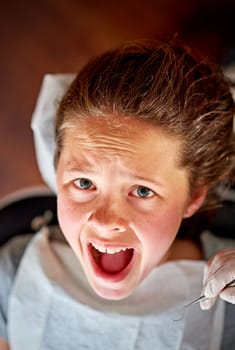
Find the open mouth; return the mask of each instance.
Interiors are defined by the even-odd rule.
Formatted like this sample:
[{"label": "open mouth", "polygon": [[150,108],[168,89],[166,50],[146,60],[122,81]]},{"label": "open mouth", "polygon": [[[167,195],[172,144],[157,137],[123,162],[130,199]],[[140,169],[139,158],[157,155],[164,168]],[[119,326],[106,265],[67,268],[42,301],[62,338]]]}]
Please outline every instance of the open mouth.
[{"label": "open mouth", "polygon": [[89,248],[90,250],[95,263],[104,273],[113,274],[117,274],[124,270],[130,263],[133,257],[134,253],[134,249],[132,248],[104,248],[90,243]]}]

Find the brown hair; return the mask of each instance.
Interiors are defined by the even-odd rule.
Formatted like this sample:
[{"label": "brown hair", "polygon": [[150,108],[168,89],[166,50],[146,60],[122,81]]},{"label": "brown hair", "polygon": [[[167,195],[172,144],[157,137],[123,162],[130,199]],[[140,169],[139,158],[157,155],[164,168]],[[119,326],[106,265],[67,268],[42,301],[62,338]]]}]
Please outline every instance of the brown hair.
[{"label": "brown hair", "polygon": [[56,126],[57,158],[60,154],[63,141],[64,128],[79,117],[106,116],[110,115],[129,116],[137,118],[143,118],[153,124],[159,126],[166,132],[180,138],[183,144],[180,165],[189,169],[189,178],[191,189],[197,186],[208,185],[210,189],[205,204],[207,208],[212,202],[213,188],[222,181],[227,181],[231,176],[234,154],[234,141],[232,132],[234,105],[228,83],[224,78],[220,69],[206,62],[195,59],[188,49],[169,43],[154,42],[129,44],[103,54],[89,62],[79,73],[61,102],[58,111]]}]

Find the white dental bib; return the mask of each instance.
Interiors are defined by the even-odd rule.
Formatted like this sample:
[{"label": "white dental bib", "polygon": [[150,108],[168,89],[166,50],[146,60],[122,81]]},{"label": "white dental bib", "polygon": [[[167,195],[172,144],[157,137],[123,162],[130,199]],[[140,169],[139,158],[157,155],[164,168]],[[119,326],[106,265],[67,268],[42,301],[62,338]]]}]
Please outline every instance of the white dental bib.
[{"label": "white dental bib", "polygon": [[224,302],[220,301],[210,311],[201,311],[199,305],[184,310],[183,306],[196,297],[200,295],[204,263],[200,261],[188,261],[184,260],[166,263],[155,269],[142,283],[132,295],[121,301],[108,301],[97,296],[92,290],[88,284],[78,261],[70,247],[62,243],[49,241],[49,228],[45,228],[32,239],[28,246],[22,259],[17,273],[9,303],[9,341],[11,345],[11,350],[23,350],[93,349],[100,350],[108,349],[123,350],[146,349],[198,350],[219,349],[223,328]]}]

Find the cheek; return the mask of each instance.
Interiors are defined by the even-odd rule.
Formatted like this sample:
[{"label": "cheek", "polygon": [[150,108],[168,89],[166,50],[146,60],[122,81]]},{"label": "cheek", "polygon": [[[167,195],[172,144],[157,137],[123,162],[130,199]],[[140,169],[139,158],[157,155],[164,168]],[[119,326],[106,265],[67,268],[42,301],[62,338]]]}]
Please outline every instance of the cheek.
[{"label": "cheek", "polygon": [[160,211],[153,215],[147,219],[142,221],[142,227],[141,232],[143,232],[142,237],[142,243],[147,247],[148,253],[154,256],[158,257],[164,254],[168,249],[170,247],[176,236],[182,220],[183,216],[183,210],[179,209],[179,206],[173,205],[166,210]]},{"label": "cheek", "polygon": [[58,218],[60,226],[64,234],[69,241],[74,237],[75,239],[78,234],[83,223],[82,222],[85,216],[83,210],[82,206],[79,206],[72,201],[66,196],[61,193],[59,194],[58,195],[57,204]]}]

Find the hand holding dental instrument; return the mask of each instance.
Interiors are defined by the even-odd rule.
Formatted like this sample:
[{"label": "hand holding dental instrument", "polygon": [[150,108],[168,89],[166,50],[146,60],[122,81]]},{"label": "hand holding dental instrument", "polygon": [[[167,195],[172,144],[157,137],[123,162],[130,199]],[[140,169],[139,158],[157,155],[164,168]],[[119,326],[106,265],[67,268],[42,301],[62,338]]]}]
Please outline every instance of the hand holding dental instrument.
[{"label": "hand holding dental instrument", "polygon": [[[195,299],[189,303],[184,306],[184,308],[186,308],[190,306],[204,301],[210,299],[210,298],[204,295],[201,295],[201,296]],[[235,279],[233,279],[233,280],[226,284],[224,288],[225,290],[228,286],[229,287],[235,286]]]},{"label": "hand holding dental instrument", "polygon": [[211,257],[206,264],[204,270],[203,284],[204,286],[202,294],[208,297],[207,301],[201,300],[200,307],[205,310],[211,308],[215,302],[217,297],[220,296],[220,298],[230,303],[235,304],[235,285],[234,281],[235,277],[235,249],[228,247],[226,242],[223,249],[219,250],[216,254]]}]

